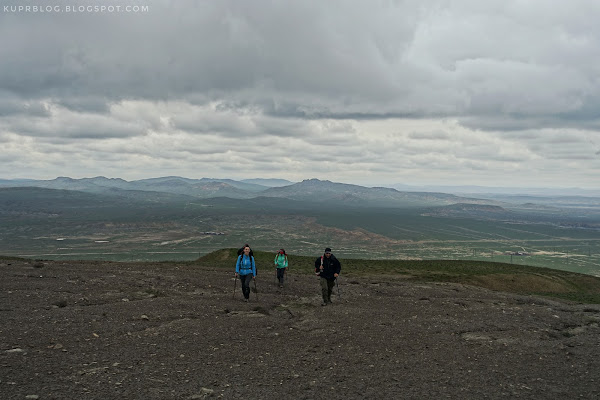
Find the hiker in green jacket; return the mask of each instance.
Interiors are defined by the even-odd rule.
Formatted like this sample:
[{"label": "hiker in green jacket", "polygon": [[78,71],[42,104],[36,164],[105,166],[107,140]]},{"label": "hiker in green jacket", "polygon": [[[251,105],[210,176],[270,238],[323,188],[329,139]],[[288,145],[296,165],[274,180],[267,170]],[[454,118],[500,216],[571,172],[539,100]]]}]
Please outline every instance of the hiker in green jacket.
[{"label": "hiker in green jacket", "polygon": [[283,288],[285,272],[288,270],[288,262],[287,255],[284,249],[280,249],[276,255],[274,262],[276,269],[277,274],[277,278],[279,282],[279,288]]}]

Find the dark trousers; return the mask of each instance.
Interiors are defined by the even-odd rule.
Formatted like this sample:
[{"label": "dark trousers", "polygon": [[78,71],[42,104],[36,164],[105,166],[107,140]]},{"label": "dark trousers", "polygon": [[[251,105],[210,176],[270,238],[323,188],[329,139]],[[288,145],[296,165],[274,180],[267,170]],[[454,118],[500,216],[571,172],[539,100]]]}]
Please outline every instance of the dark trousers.
[{"label": "dark trousers", "polygon": [[239,277],[241,282],[243,295],[247,299],[249,299],[250,291],[250,283],[252,279],[253,275],[250,273],[251,274],[244,275],[240,275]]},{"label": "dark trousers", "polygon": [[283,285],[284,282],[285,268],[277,268],[277,278],[279,282],[280,285]]},{"label": "dark trousers", "polygon": [[332,290],[335,285],[335,279],[331,280],[325,278],[321,278],[320,281],[322,291],[323,301],[326,302],[331,302],[331,296]]}]

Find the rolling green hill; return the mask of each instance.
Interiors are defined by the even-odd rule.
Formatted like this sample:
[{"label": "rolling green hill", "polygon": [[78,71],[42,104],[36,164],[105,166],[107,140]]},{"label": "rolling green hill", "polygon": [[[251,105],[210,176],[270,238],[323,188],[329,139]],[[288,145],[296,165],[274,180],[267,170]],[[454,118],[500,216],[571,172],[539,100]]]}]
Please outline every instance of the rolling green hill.
[{"label": "rolling green hill", "polygon": [[[393,276],[404,280],[416,282],[447,282],[458,283],[525,295],[537,295],[584,303],[600,304],[600,278],[582,274],[552,269],[492,262],[478,261],[428,260],[374,260],[341,258],[343,283],[352,285],[353,277]],[[235,270],[235,264],[237,257],[237,249],[220,249],[199,258],[196,262],[205,266]],[[288,254],[291,274],[314,274],[314,261],[320,253],[312,257]],[[274,253],[254,251],[257,268],[257,278],[268,280],[272,278]]]}]

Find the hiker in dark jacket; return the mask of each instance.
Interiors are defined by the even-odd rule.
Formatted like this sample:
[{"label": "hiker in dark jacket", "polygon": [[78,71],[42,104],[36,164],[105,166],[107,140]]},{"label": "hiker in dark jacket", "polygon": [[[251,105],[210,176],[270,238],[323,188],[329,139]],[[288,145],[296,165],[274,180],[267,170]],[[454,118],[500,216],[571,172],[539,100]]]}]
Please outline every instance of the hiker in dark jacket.
[{"label": "hiker in dark jacket", "polygon": [[341,271],[341,265],[335,256],[331,253],[331,249],[329,247],[325,249],[324,255],[316,259],[315,264],[315,274],[321,278],[320,281],[322,292],[323,301],[322,304],[324,306],[331,302],[331,293],[336,279],[339,275]]},{"label": "hiker in dark jacket", "polygon": [[242,290],[244,297],[244,301],[248,302],[250,291],[250,283],[251,279],[256,279],[256,267],[254,258],[251,254],[250,256],[251,250],[247,244],[243,249],[242,254],[238,256],[236,264],[235,276],[240,278],[242,285]]}]

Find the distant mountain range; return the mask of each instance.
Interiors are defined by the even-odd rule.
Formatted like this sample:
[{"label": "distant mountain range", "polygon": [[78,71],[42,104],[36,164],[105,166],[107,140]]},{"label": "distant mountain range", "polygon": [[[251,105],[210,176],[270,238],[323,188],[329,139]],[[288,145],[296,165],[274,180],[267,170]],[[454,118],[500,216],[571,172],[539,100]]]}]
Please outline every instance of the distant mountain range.
[{"label": "distant mountain range", "polygon": [[0,187],[38,187],[54,189],[72,190],[100,194],[117,194],[122,191],[162,192],[203,198],[216,197],[248,198],[255,197],[255,193],[268,189],[268,187],[249,183],[239,182],[231,180],[222,180],[206,178],[198,179],[191,179],[179,177],[166,177],[129,181],[118,178],[108,178],[102,177],[75,179],[67,177],[59,177],[53,180],[22,180],[16,181],[0,180]]},{"label": "distant mountain range", "polygon": [[564,188],[549,188],[527,187],[488,187],[471,185],[455,186],[438,185],[434,186],[430,185],[422,186],[399,184],[386,185],[384,186],[394,188],[400,191],[419,192],[434,192],[449,193],[463,196],[490,197],[494,197],[500,195],[541,196],[545,197],[572,196],[600,197],[600,189]]},{"label": "distant mountain range", "polygon": [[256,178],[254,179],[244,179],[239,182],[241,182],[248,183],[265,186],[270,187],[278,187],[291,185],[295,182],[293,182],[283,179],[264,179]]},{"label": "distant mountain range", "polygon": [[302,202],[357,207],[415,207],[444,206],[455,204],[472,204],[502,206],[529,203],[528,209],[534,205],[558,205],[576,207],[591,205],[597,207],[600,203],[600,199],[594,197],[511,195],[496,193],[463,195],[426,191],[403,191],[386,187],[370,187],[332,182],[327,180],[309,179],[296,183],[281,179],[250,179],[238,180],[209,178],[195,179],[173,176],[128,181],[118,178],[100,177],[76,179],[62,176],[52,180],[12,180],[0,179],[0,187],[35,187],[75,191],[130,198],[150,199],[154,196],[158,199],[174,199],[178,196],[206,199],[211,198],[249,199],[261,197],[278,198]]},{"label": "distant mountain range", "polygon": [[208,178],[194,179],[173,176],[129,181],[118,178],[101,177],[75,179],[63,176],[52,180],[0,180],[0,187],[37,187],[53,189],[70,190],[106,195],[131,197],[138,193],[146,192],[167,193],[171,195],[181,195],[204,199],[224,197],[234,199],[248,199],[260,197],[282,198],[297,201],[327,204],[336,204],[361,207],[366,206],[389,207],[433,205],[445,205],[459,203],[484,204],[493,204],[494,200],[484,200],[462,197],[450,194],[425,192],[401,192],[395,189],[379,187],[371,188],[355,185],[331,182],[326,180],[310,179],[297,183],[276,179],[249,179],[241,181]]},{"label": "distant mountain range", "polygon": [[417,205],[427,204],[432,205],[443,205],[459,203],[490,204],[494,201],[460,197],[451,194],[437,193],[413,192],[401,192],[395,189],[380,187],[370,188],[356,185],[331,182],[326,180],[310,179],[288,186],[270,188],[261,193],[262,196],[271,197],[280,197],[302,201],[307,201],[323,203],[335,203],[359,206],[378,206],[387,207]]}]

